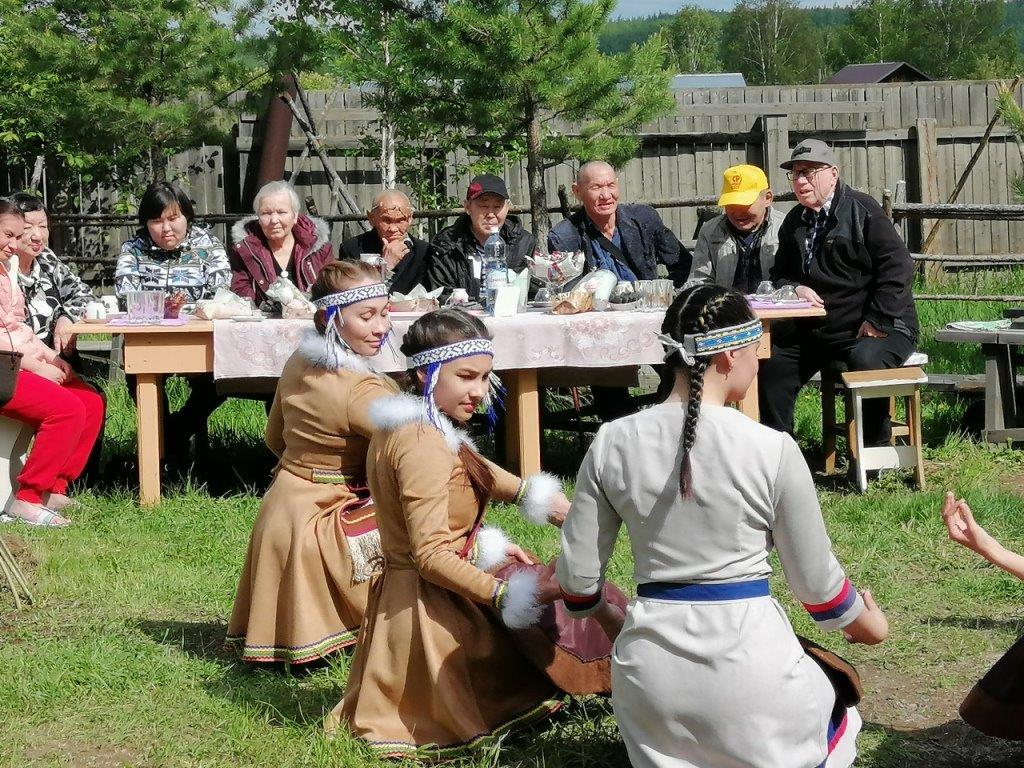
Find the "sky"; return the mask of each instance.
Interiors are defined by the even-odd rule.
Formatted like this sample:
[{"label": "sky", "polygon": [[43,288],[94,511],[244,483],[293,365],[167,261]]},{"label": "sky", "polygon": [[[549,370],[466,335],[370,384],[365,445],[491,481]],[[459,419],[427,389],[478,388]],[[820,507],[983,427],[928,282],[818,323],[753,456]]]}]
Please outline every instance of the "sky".
[{"label": "sky", "polygon": [[[627,18],[640,17],[676,11],[685,4],[696,5],[714,10],[729,10],[736,5],[736,0],[620,0],[612,18]],[[800,0],[800,5],[817,7],[847,5],[851,4],[851,0]]]}]

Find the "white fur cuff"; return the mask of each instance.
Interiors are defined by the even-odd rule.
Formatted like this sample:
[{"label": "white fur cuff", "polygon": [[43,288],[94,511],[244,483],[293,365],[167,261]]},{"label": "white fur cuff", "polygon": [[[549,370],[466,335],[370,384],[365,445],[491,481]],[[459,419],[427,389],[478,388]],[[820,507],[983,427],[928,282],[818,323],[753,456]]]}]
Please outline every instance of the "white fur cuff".
[{"label": "white fur cuff", "polygon": [[476,556],[474,564],[481,570],[488,571],[507,560],[507,552],[510,542],[505,533],[500,528],[487,527],[481,529],[477,535],[475,544],[476,548]]},{"label": "white fur cuff", "polygon": [[536,575],[530,571],[517,571],[508,579],[505,593],[501,608],[502,619],[506,626],[513,629],[523,629],[537,624],[544,608],[537,602],[537,596],[539,585]]},{"label": "white fur cuff", "polygon": [[537,472],[525,480],[526,488],[522,499],[519,504],[520,513],[527,520],[536,525],[544,525],[548,523],[553,499],[556,494],[562,490],[561,482],[552,474],[545,472]]}]

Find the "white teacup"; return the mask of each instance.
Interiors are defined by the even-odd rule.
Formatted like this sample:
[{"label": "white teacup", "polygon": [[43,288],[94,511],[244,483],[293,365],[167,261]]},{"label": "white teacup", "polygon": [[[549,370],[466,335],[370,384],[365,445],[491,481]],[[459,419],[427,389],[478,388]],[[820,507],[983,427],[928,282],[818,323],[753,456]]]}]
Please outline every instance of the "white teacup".
[{"label": "white teacup", "polygon": [[85,309],[85,318],[88,320],[96,320],[105,319],[107,313],[104,304],[98,301],[91,302],[88,302]]}]

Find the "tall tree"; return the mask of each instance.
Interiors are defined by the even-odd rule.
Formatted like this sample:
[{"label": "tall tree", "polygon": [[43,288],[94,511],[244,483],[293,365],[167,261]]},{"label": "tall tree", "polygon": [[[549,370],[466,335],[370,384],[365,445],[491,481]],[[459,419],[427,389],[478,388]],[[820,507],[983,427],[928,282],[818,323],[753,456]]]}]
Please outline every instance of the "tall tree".
[{"label": "tall tree", "polygon": [[[451,0],[435,3],[411,2],[388,25],[391,56],[387,62],[380,56],[373,71],[374,90],[365,97],[381,109],[399,138],[412,144],[429,140],[446,150],[458,148],[493,164],[526,157],[533,230],[542,234],[548,226],[545,168],[572,157],[584,160],[601,157],[618,164],[632,156],[637,149],[636,127],[673,107],[664,66],[664,45],[659,35],[624,55],[608,56],[598,50],[598,36],[615,4],[615,0],[525,0]],[[334,11],[352,19],[357,12],[345,0],[334,0]],[[396,3],[377,0],[362,7],[394,8]],[[579,125],[579,130],[567,133],[568,125]]]},{"label": "tall tree", "polygon": [[721,25],[717,16],[710,12],[695,6],[684,6],[665,28],[664,33],[668,48],[669,61],[679,73],[702,73],[717,72],[721,70],[719,52],[721,41]]},{"label": "tall tree", "polygon": [[724,64],[728,69],[741,71],[750,84],[790,84],[816,81],[822,62],[822,38],[805,11],[801,10],[793,0],[741,0],[727,18],[722,31]]},{"label": "tall tree", "polygon": [[911,48],[911,36],[920,28],[919,21],[914,18],[914,10],[909,0],[862,0],[851,12],[848,24],[839,31],[836,43],[846,63],[887,62],[905,60]]},{"label": "tall tree", "polygon": [[218,120],[226,95],[245,85],[245,70],[232,29],[215,18],[230,9],[218,0],[5,0],[10,11],[0,26],[13,45],[5,44],[5,79],[18,84],[16,93],[0,99],[0,131],[6,130],[6,152],[24,159],[43,154],[87,175],[117,182],[140,172],[162,179],[167,154],[221,134]]}]

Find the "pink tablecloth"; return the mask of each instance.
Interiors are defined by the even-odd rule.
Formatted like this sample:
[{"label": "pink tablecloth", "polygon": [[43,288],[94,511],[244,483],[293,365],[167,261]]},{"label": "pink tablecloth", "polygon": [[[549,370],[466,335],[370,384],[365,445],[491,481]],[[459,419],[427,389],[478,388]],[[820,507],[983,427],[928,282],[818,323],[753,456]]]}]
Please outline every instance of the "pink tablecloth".
[{"label": "pink tablecloth", "polygon": [[[662,360],[662,348],[655,336],[663,319],[663,313],[615,312],[593,312],[570,316],[558,316],[541,313],[527,313],[508,318],[484,318],[495,339],[495,369],[563,367],[578,368],[595,368],[658,363]],[[313,326],[309,320],[267,320],[260,322],[238,322],[218,319],[214,324],[214,378],[278,377],[305,330]],[[394,320],[394,337],[391,345],[382,350],[372,364],[382,372],[406,370],[405,360],[398,351],[400,339],[413,320],[404,318]]]}]

